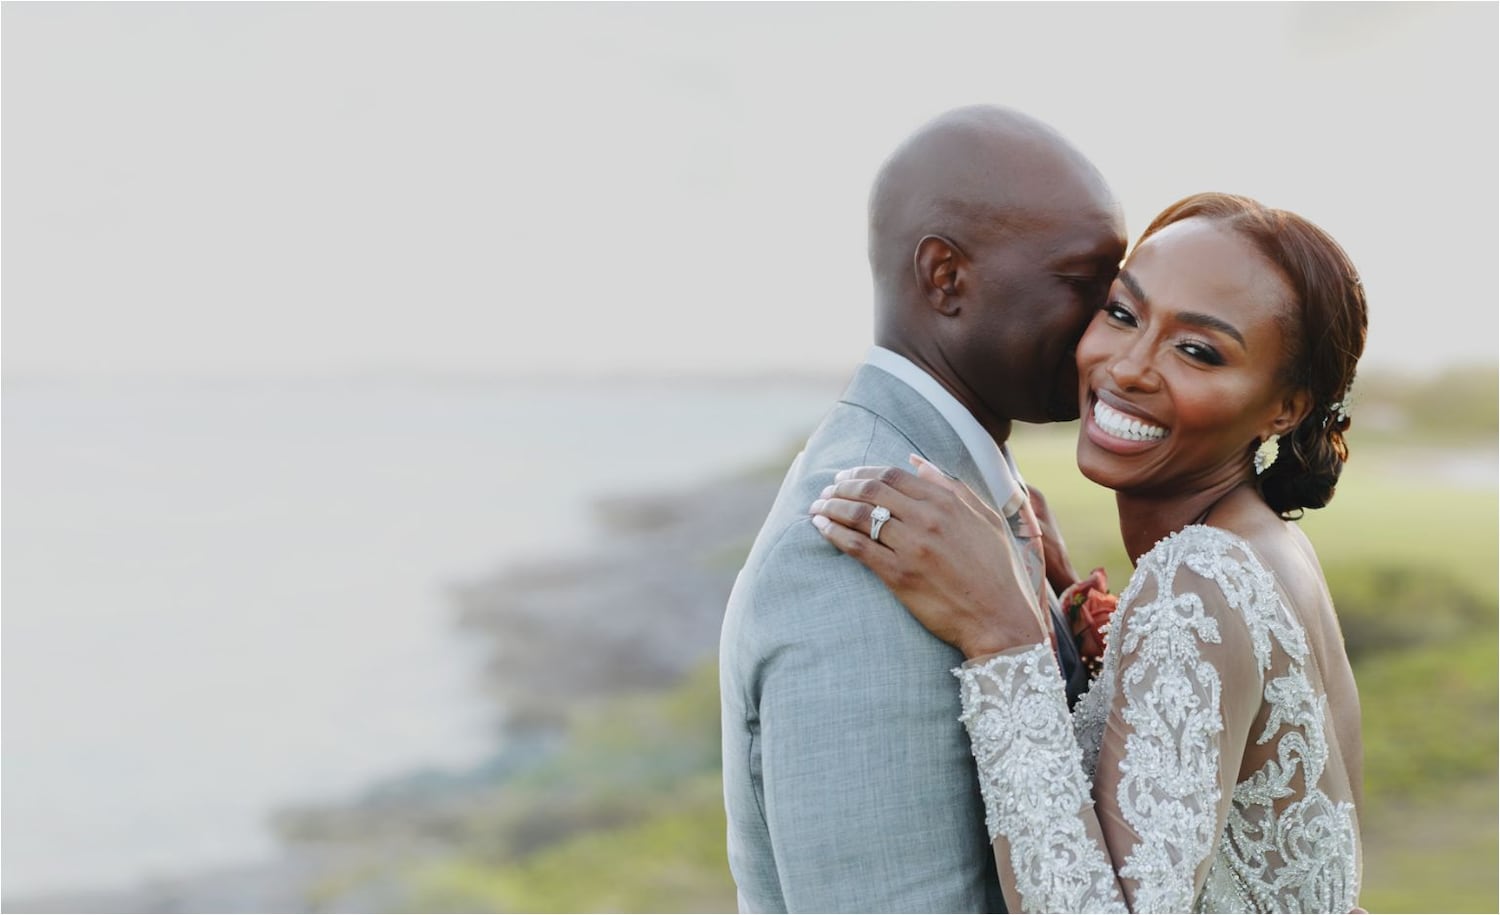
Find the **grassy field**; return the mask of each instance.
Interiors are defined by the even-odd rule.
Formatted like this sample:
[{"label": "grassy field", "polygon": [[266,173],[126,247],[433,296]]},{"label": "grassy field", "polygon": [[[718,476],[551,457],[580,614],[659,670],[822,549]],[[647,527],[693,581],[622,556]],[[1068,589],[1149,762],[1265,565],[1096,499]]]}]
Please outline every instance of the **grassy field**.
[{"label": "grassy field", "polygon": [[[1493,464],[1494,438],[1438,451],[1415,451],[1399,437],[1354,442],[1355,455],[1333,504],[1302,522],[1320,553],[1337,603],[1361,690],[1366,750],[1365,881],[1361,904],[1371,911],[1497,911],[1497,660],[1497,497],[1493,472],[1446,477],[1431,468]],[[724,821],[718,771],[718,709],[715,672],[710,666],[670,691],[618,698],[578,714],[566,752],[530,779],[518,780],[492,810],[475,812],[476,835],[514,836],[518,822],[567,822],[570,827],[535,843],[491,842],[491,853],[471,852],[426,864],[407,875],[412,908],[433,911],[733,911],[735,899],[724,856]],[[1084,482],[1074,466],[1071,428],[1018,429],[1014,447],[1029,481],[1044,490],[1063,525],[1078,569],[1104,564],[1118,590],[1130,571],[1118,539],[1112,495]]]}]

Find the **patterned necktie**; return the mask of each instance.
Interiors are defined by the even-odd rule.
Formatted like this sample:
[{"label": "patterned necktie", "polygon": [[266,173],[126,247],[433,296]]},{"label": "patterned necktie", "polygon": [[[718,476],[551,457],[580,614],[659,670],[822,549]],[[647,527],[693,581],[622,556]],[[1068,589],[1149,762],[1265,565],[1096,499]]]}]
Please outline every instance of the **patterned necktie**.
[{"label": "patterned necktie", "polygon": [[[1041,526],[1030,503],[1026,490],[1012,478],[1011,496],[1001,509],[1001,513],[1006,519],[1021,551],[1024,567],[1036,592],[1041,618],[1045,620],[1050,618],[1050,606],[1046,581],[1045,558]],[[1050,640],[1054,637],[1049,624],[1046,628]],[[1009,478],[1008,467],[1006,473]]]}]

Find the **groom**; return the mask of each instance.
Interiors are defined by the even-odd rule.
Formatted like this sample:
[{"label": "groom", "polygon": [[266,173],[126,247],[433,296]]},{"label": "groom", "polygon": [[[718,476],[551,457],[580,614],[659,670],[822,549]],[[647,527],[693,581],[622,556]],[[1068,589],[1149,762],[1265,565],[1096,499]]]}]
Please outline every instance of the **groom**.
[{"label": "groom", "polygon": [[[720,643],[723,756],[730,861],[742,911],[1004,911],[967,736],[960,722],[957,684],[949,673],[962,656],[927,633],[873,574],[829,545],[808,520],[808,508],[839,469],[863,465],[905,466],[915,452],[959,478],[996,506],[1016,506],[1025,493],[1005,444],[1013,421],[1040,422],[1076,419],[1079,405],[1072,349],[1105,295],[1124,253],[1123,219],[1098,171],[1052,129],[1005,108],[975,107],[948,112],[917,131],[883,164],[869,199],[869,253],[875,289],[875,347],[791,468],[731,594]],[[1058,631],[1065,677],[1077,663],[1066,627]]]}]

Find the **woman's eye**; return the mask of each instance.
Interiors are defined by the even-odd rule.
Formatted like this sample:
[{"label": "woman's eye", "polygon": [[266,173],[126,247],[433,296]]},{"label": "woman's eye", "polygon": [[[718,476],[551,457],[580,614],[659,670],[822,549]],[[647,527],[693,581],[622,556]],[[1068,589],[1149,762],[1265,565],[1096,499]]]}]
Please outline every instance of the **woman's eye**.
[{"label": "woman's eye", "polygon": [[1179,350],[1191,358],[1208,365],[1222,365],[1224,361],[1221,355],[1213,347],[1197,342],[1186,342],[1179,345]]},{"label": "woman's eye", "polygon": [[1104,313],[1112,320],[1120,322],[1129,326],[1134,326],[1136,322],[1134,314],[1118,302],[1109,302],[1103,308]]}]

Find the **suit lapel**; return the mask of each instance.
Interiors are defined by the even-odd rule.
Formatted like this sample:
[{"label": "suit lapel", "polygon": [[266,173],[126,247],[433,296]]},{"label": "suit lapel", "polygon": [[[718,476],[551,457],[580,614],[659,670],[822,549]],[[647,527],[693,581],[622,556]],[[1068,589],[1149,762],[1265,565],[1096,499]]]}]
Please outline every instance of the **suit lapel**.
[{"label": "suit lapel", "polygon": [[994,508],[995,500],[978,467],[960,438],[940,412],[915,390],[889,373],[870,365],[861,365],[841,398],[842,402],[869,410],[896,428],[911,444],[914,452],[962,481]]}]

